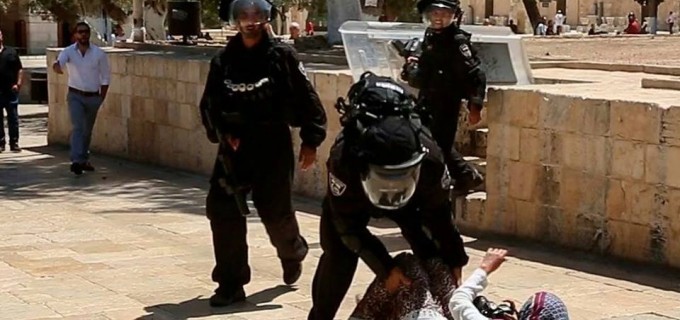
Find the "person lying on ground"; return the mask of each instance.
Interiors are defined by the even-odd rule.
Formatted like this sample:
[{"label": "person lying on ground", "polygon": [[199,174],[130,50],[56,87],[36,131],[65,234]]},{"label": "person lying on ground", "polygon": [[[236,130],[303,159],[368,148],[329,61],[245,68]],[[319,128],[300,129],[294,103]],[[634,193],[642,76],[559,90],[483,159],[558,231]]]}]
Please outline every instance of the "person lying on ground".
[{"label": "person lying on ground", "polygon": [[454,291],[448,306],[455,320],[487,320],[492,319],[515,320],[569,320],[567,309],[564,303],[556,295],[546,292],[538,292],[528,299],[518,313],[513,302],[507,300],[497,305],[479,294],[486,288],[488,276],[499,268],[505,260],[508,250],[491,248],[487,252],[480,265],[464,283]]}]

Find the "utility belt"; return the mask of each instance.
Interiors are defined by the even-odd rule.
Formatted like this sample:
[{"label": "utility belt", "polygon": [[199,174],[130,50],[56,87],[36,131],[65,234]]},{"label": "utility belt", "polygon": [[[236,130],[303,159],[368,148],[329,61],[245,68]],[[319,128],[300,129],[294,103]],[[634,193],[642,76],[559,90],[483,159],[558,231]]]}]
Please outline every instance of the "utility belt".
[{"label": "utility belt", "polygon": [[223,106],[227,106],[220,112],[222,116],[221,121],[231,124],[262,125],[286,123],[292,126],[297,126],[299,117],[293,109],[288,99],[280,95],[273,95],[263,99],[259,99],[255,101],[241,99],[241,98],[228,95],[223,99],[220,99]]}]

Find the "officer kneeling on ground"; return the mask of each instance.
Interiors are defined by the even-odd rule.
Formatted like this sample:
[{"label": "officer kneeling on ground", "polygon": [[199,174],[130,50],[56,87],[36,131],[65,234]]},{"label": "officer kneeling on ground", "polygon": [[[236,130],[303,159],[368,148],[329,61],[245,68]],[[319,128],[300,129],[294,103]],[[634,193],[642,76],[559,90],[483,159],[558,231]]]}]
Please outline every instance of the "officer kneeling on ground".
[{"label": "officer kneeling on ground", "polygon": [[404,67],[403,78],[412,86],[419,89],[420,103],[428,107],[432,118],[431,129],[433,137],[443,151],[445,160],[453,178],[456,182],[455,190],[459,193],[465,193],[483,183],[483,177],[474,167],[465,161],[462,155],[454,147],[460,109],[462,99],[468,99],[469,121],[473,125],[480,121],[486,87],[486,75],[480,60],[470,41],[471,35],[460,29],[455,20],[462,15],[459,0],[419,0],[417,7],[428,27],[423,40],[421,53],[410,57]]},{"label": "officer kneeling on ground", "polygon": [[423,260],[441,256],[457,280],[461,278],[461,269],[468,261],[460,235],[452,220],[452,207],[449,199],[450,179],[440,150],[430,136],[428,129],[421,125],[414,97],[405,93],[405,89],[389,78],[375,76],[369,72],[363,75],[361,80],[351,87],[348,95],[349,105],[339,98],[338,107],[342,114],[343,129],[331,149],[327,166],[329,174],[328,189],[323,203],[320,227],[321,246],[323,250],[312,285],[313,306],[308,319],[326,320],[333,319],[352,281],[360,257],[379,278],[383,279],[388,292],[394,292],[402,285],[408,285],[410,281],[397,266],[382,242],[368,231],[367,225],[371,217],[386,217],[397,223],[416,256]]},{"label": "officer kneeling on ground", "polygon": [[276,248],[283,270],[283,280],[287,285],[296,282],[301,274],[301,264],[308,251],[308,246],[300,233],[291,200],[291,188],[295,163],[289,125],[301,128],[300,134],[302,142],[299,161],[303,170],[312,166],[316,158],[316,149],[326,137],[326,114],[293,49],[285,44],[274,42],[267,34],[266,27],[272,16],[272,4],[264,0],[222,1],[221,15],[224,19],[227,14],[231,24],[237,27],[239,32],[212,60],[200,108],[209,139],[215,143],[220,142],[220,149],[211,180],[211,186],[206,202],[206,210],[211,226],[216,264],[212,273],[212,280],[220,284],[210,302],[211,306],[225,306],[245,299],[243,286],[251,281],[246,238],[246,216],[249,212],[245,200],[245,193],[252,191],[252,199],[272,243]]}]

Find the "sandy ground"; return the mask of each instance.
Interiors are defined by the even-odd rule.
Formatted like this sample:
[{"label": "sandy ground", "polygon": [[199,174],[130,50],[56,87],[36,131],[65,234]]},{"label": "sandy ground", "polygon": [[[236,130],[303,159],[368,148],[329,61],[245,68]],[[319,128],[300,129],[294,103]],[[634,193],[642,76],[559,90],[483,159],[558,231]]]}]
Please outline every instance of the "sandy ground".
[{"label": "sandy ground", "polygon": [[639,37],[628,37],[606,38],[602,37],[575,39],[553,38],[531,38],[525,39],[525,47],[530,58],[537,58],[549,56],[556,57],[567,57],[580,60],[590,61],[635,64],[676,65],[680,66],[680,37],[672,36],[666,36],[653,38],[645,36]]}]

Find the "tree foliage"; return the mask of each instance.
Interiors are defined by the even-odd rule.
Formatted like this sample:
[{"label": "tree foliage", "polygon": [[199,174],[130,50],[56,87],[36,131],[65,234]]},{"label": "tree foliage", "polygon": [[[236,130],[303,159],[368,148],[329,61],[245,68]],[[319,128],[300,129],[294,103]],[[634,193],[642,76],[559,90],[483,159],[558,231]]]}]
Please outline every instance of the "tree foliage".
[{"label": "tree foliage", "polygon": [[[28,0],[28,9],[35,14],[41,15],[44,19],[68,22],[72,23],[78,20],[80,16],[93,15],[99,15],[105,9],[109,17],[116,21],[121,22],[126,20],[129,12],[131,12],[132,0]],[[18,0],[0,0],[0,11],[4,12],[12,6],[20,5]]]},{"label": "tree foliage", "polygon": [[[133,0],[29,0],[29,8],[32,12],[40,15],[45,19],[68,22],[76,22],[80,17],[88,15],[100,15],[103,9],[107,11],[107,15],[117,22],[123,22],[127,20],[132,11],[132,4]],[[285,12],[289,8],[296,6],[307,9],[313,16],[325,16],[326,10],[326,0],[272,0],[280,12]],[[206,28],[215,28],[221,26],[221,21],[218,14],[220,0],[199,0],[201,3],[202,21]],[[0,0],[0,13],[5,12],[13,5],[17,4],[19,0]],[[165,7],[167,0],[143,0],[146,6],[161,7]]]}]

